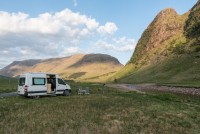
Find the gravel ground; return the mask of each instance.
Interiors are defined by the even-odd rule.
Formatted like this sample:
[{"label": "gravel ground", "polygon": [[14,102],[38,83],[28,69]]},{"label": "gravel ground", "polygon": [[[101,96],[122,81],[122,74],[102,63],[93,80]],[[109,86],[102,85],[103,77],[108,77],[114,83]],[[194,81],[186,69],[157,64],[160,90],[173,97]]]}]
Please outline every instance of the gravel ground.
[{"label": "gravel ground", "polygon": [[[153,91],[166,92],[179,94],[188,95],[196,96],[200,97],[200,88],[192,88],[178,87],[162,86],[157,85],[153,84],[135,84],[137,85],[131,84],[108,84],[105,86],[119,89],[125,89],[127,91],[134,91],[142,93],[143,92],[151,92]],[[17,96],[17,92],[13,92],[11,93],[0,93],[0,97]]]},{"label": "gravel ground", "polygon": [[200,97],[200,88],[192,88],[178,87],[162,86],[157,85],[153,84],[140,84],[136,85],[130,84],[108,84],[107,86],[109,87],[125,89],[125,90],[132,91],[149,92],[153,91],[166,92],[179,94],[188,95],[196,96]]},{"label": "gravel ground", "polygon": [[0,97],[4,97],[17,96],[17,92],[13,92],[9,93],[0,93]]}]

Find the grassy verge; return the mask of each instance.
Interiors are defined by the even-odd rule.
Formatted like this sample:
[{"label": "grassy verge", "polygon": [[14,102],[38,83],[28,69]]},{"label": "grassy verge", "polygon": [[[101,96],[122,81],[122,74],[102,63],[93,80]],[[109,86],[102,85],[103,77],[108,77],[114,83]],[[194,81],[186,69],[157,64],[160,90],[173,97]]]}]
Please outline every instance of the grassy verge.
[{"label": "grassy verge", "polygon": [[114,133],[112,134],[121,133],[200,133],[200,100],[188,97],[189,98],[184,98],[170,94],[139,94],[132,92],[122,92],[111,89],[104,89],[105,92],[102,91],[101,85],[82,84],[90,87],[93,94],[77,96],[75,91],[73,91],[73,95],[69,97],[57,96],[59,97],[45,97],[35,100],[22,97],[16,97],[0,98],[0,133],[21,133],[19,134],[28,133],[50,133],[106,133]]},{"label": "grassy verge", "polygon": [[[14,78],[10,78],[4,77],[6,78],[0,78],[0,93],[2,93],[15,92],[17,89],[18,81],[19,80]],[[94,91],[101,89],[103,86],[103,84],[99,83],[83,83],[71,81],[66,80],[66,83],[70,85],[73,90],[74,88],[73,92],[77,92],[78,88],[84,88],[82,89],[89,87],[87,88],[92,88],[96,90]]]},{"label": "grassy verge", "polygon": [[[193,54],[188,54],[176,56],[172,56],[164,60],[154,64],[145,67],[140,69],[121,77],[123,73],[122,71],[120,75],[116,82],[125,83],[152,83],[173,85],[177,86],[192,87],[200,87],[200,70],[199,65],[200,67],[200,62],[199,53],[191,53]],[[129,72],[132,68],[128,68]]]},{"label": "grassy verge", "polygon": [[164,86],[177,87],[182,87],[185,88],[183,87],[188,88],[200,88],[200,84],[192,83],[160,83],[157,85]]},{"label": "grassy verge", "polygon": [[0,78],[0,93],[11,92],[13,92],[17,90],[17,85],[18,81],[17,83],[18,80],[14,78],[10,78],[4,77],[6,78]]}]

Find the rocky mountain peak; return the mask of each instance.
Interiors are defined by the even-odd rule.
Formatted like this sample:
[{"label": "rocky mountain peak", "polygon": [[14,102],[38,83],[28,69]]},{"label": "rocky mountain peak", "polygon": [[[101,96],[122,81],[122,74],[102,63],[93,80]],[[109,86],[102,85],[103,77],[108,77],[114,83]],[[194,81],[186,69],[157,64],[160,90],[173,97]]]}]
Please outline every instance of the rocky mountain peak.
[{"label": "rocky mountain peak", "polygon": [[[184,27],[184,19],[187,18],[183,16],[185,15],[178,15],[176,11],[175,10],[171,8],[168,8],[161,11],[147,28],[142,35],[138,43],[134,53],[130,61],[130,63],[143,62],[143,64],[145,64],[144,62],[146,62],[150,60],[150,57],[145,56],[149,53],[154,53],[156,52],[151,52],[155,50],[155,48],[161,47],[165,41],[178,34],[182,32]],[[146,61],[141,61],[142,59]]]},{"label": "rocky mountain peak", "polygon": [[175,9],[171,8],[167,8],[163,10],[156,16],[158,17],[162,17],[163,18],[167,16],[173,16],[174,14],[174,16],[178,15]]}]

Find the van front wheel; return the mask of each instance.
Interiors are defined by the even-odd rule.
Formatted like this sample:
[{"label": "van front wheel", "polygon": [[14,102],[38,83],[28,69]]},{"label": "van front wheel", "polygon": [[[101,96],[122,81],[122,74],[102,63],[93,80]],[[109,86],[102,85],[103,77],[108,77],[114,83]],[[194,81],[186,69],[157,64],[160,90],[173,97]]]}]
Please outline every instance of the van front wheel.
[{"label": "van front wheel", "polygon": [[70,96],[70,94],[69,90],[65,90],[63,93],[64,96]]}]

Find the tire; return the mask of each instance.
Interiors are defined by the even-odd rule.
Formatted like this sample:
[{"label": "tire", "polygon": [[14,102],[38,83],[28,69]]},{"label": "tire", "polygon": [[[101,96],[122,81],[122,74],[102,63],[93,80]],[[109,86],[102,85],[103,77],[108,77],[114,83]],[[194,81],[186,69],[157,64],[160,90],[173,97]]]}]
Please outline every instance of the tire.
[{"label": "tire", "polygon": [[70,94],[69,90],[65,90],[63,93],[63,96],[70,96]]},{"label": "tire", "polygon": [[39,99],[41,97],[39,96],[33,96],[30,98],[35,99]]}]

